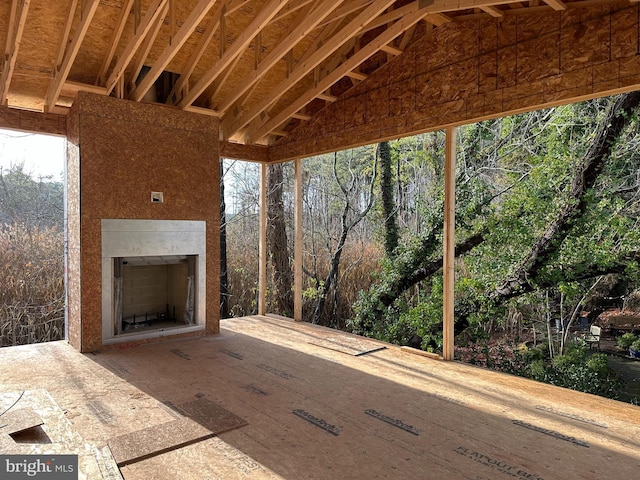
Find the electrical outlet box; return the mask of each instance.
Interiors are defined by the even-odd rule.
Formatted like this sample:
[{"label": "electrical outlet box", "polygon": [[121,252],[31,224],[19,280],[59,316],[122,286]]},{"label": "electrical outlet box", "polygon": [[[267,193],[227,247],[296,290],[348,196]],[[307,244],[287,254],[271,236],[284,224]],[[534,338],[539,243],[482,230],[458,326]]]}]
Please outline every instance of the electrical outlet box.
[{"label": "electrical outlet box", "polygon": [[163,192],[151,192],[151,202],[154,203],[163,203]]}]

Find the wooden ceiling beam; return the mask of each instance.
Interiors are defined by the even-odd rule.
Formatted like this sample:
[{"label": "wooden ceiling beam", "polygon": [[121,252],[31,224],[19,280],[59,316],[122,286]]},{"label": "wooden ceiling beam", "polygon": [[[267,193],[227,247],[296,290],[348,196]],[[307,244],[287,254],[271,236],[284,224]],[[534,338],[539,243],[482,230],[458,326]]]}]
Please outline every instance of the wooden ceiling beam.
[{"label": "wooden ceiling beam", "polygon": [[83,6],[81,10],[81,17],[79,25],[76,28],[73,39],[67,49],[61,65],[57,65],[54,77],[49,86],[45,100],[45,110],[51,110],[55,105],[63,85],[66,80],[84,38],[99,4],[101,0],[88,0]]},{"label": "wooden ceiling beam", "polygon": [[379,49],[382,51],[389,54],[394,56],[398,56],[402,54],[402,50],[401,50],[397,48],[392,45],[388,44],[389,45],[384,45]]},{"label": "wooden ceiling beam", "polygon": [[328,25],[344,18],[351,14],[356,12],[361,9],[371,4],[373,0],[355,0],[351,2],[338,9],[324,22],[319,25],[321,27]]},{"label": "wooden ceiling beam", "polygon": [[367,75],[361,73],[355,70],[353,71],[348,72],[344,75],[355,80],[362,81],[366,79]]},{"label": "wooden ceiling beam", "polygon": [[221,23],[221,16],[225,14],[227,6],[225,3],[220,3],[214,13],[208,26],[195,49],[191,54],[189,58],[189,62],[180,74],[180,76],[169,95],[167,99],[167,103],[175,103],[182,95],[182,90],[189,85],[189,81],[198,63],[202,57],[207,47],[208,47]]},{"label": "wooden ceiling beam", "polygon": [[501,18],[505,17],[501,10],[494,6],[487,5],[485,6],[480,7],[480,10],[484,11],[486,13],[495,18]]},{"label": "wooden ceiling beam", "polygon": [[557,11],[562,11],[567,9],[566,4],[561,0],[543,0],[544,2],[552,8]]},{"label": "wooden ceiling beam", "polygon": [[58,50],[58,54],[56,62],[56,68],[62,64],[68,43],[69,43],[69,38],[75,15],[76,7],[77,9],[78,0],[71,0],[69,7],[69,13],[66,20],[62,38],[60,44],[60,46]]},{"label": "wooden ceiling beam", "polygon": [[415,23],[413,26],[403,33],[402,38],[399,45],[399,48],[404,51],[408,45],[412,37],[416,27]]},{"label": "wooden ceiling beam", "polygon": [[224,15],[227,16],[232,14],[247,4],[251,2],[251,0],[229,0],[231,1],[224,2],[226,7]]},{"label": "wooden ceiling beam", "polygon": [[183,108],[192,104],[221,73],[228,65],[232,63],[237,56],[242,54],[246,48],[254,38],[288,2],[288,0],[270,0],[255,17],[245,30],[240,34],[231,47],[224,52],[221,57],[203,76],[196,84],[182,99],[178,105]]},{"label": "wooden ceiling beam", "polygon": [[[11,10],[5,52],[4,56],[2,60],[3,66],[2,75],[0,78],[0,102],[3,106],[7,105],[8,95],[10,85],[15,67],[24,28],[30,4],[30,0],[13,0]],[[20,11],[17,10],[20,5]]]},{"label": "wooden ceiling beam", "polygon": [[333,95],[329,94],[325,92],[321,92],[316,95],[316,98],[323,100],[330,103],[337,101],[337,97]]},{"label": "wooden ceiling beam", "polygon": [[137,29],[135,34],[131,39],[120,56],[116,64],[104,85],[109,95],[120,78],[121,78],[130,62],[133,58],[157,19],[163,12],[168,0],[155,0],[146,12],[145,15]]},{"label": "wooden ceiling beam", "polygon": [[[241,56],[237,56],[234,60],[230,65],[226,67],[225,71],[218,77],[212,85],[210,89],[211,93],[210,94],[211,104],[218,95],[220,91],[224,86],[226,82],[231,75],[241,58]],[[219,114],[219,112],[215,111]]]},{"label": "wooden ceiling beam", "polygon": [[316,1],[317,0],[301,0],[294,5],[294,2],[292,1],[289,2],[286,8],[281,11],[272,19],[272,23],[277,22],[288,16],[302,8]]},{"label": "wooden ceiling beam", "polygon": [[248,132],[249,141],[258,141],[265,137],[272,129],[277,128],[288,118],[308,104],[320,93],[328,89],[348,72],[352,71],[378,51],[382,46],[387,44],[419,22],[425,15],[425,8],[407,15],[395,23],[369,43],[361,48],[352,56],[321,80],[317,85],[261,126]]},{"label": "wooden ceiling beam", "polygon": [[216,2],[216,0],[200,0],[184,22],[170,44],[165,49],[147,74],[141,82],[131,93],[130,98],[136,101],[140,101],[153,85],[156,80],[179,51],[190,36]]},{"label": "wooden ceiling beam", "polygon": [[219,117],[218,112],[215,111],[211,109],[207,108],[193,106],[189,106],[183,109],[186,110],[184,111],[215,117]]},{"label": "wooden ceiling beam", "polygon": [[126,24],[135,0],[126,0],[124,3],[110,41],[109,46],[98,75],[96,79],[96,84],[104,85],[106,74],[110,66],[123,33]]},{"label": "wooden ceiling beam", "polygon": [[425,16],[425,21],[432,24],[437,27],[453,21],[451,17],[443,13],[436,13],[430,14]]},{"label": "wooden ceiling beam", "polygon": [[[394,2],[390,0],[375,0],[365,9],[323,44],[317,46],[316,50],[303,62],[299,62],[288,78],[284,80],[247,113],[236,119],[227,117],[223,121],[223,136],[228,138],[251,122],[264,110],[265,106],[273,104],[275,98],[279,98],[316,67],[324,60],[341,47],[347,41],[360,33],[364,26],[375,18]],[[318,91],[317,93],[323,92],[326,88]],[[293,110],[298,111],[301,107]],[[351,67],[348,71],[355,69]]]},{"label": "wooden ceiling beam", "polygon": [[84,91],[102,95],[107,95],[106,88],[101,86],[86,84],[70,81],[66,81],[63,86],[61,90],[61,95],[66,96],[72,97],[76,97],[79,91]]},{"label": "wooden ceiling beam", "polygon": [[130,72],[127,75],[127,80],[125,80],[125,85],[128,84],[131,86],[131,90],[135,89],[135,84],[141,72],[150,52],[167,16],[170,15],[170,4],[171,0],[169,0],[156,20],[150,31],[145,38],[141,46],[136,53],[137,57]]},{"label": "wooden ceiling beam", "polygon": [[361,32],[369,31],[379,27],[386,26],[391,23],[392,23],[410,13],[418,11],[420,9],[419,4],[420,2],[416,0],[413,2],[402,7],[397,8],[390,11],[380,16],[371,22],[367,24],[366,28]]},{"label": "wooden ceiling beam", "polygon": [[304,12],[294,21],[295,28],[271,50],[267,57],[263,59],[255,70],[249,74],[243,83],[238,87],[234,89],[233,93],[222,101],[216,108],[219,112],[223,115],[231,108],[233,104],[245,94],[255,84],[268,73],[271,68],[285,55],[289,52],[303,39],[339,5],[344,0],[322,0],[316,2],[311,12]]}]

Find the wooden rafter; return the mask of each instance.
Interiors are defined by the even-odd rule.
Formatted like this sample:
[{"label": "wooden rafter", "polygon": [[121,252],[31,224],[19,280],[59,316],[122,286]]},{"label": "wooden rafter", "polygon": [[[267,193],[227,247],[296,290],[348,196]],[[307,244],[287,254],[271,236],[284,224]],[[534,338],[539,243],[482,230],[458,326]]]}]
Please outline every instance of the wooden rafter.
[{"label": "wooden rafter", "polygon": [[232,94],[221,102],[217,109],[223,116],[236,101],[240,98],[257,82],[286,54],[291,51],[296,44],[300,41],[332,12],[343,0],[323,0],[317,2],[311,14],[305,13],[294,22],[296,26],[269,54],[258,66]]},{"label": "wooden rafter", "polygon": [[3,61],[3,68],[2,75],[0,79],[0,103],[7,106],[7,97],[15,66],[28,11],[29,10],[30,0],[13,0],[11,9],[7,39]]},{"label": "wooden rafter", "polygon": [[[238,63],[241,57],[237,56],[234,60],[216,80],[210,87],[211,92],[210,97],[212,100],[216,98],[220,91],[224,86],[226,82],[231,75]],[[217,114],[220,116],[219,112],[216,110]]]},{"label": "wooden rafter", "polygon": [[125,70],[135,55],[150,29],[151,29],[158,17],[164,10],[167,0],[156,0],[149,8],[137,29],[135,34],[130,40],[112,71],[105,84],[108,94],[110,94],[118,81],[123,76]]},{"label": "wooden rafter", "polygon": [[211,20],[194,51],[191,54],[189,62],[181,73],[180,77],[172,89],[167,99],[167,103],[174,103],[184,87],[188,86],[189,80],[206,49],[211,42],[215,33],[220,25],[220,17],[226,12],[227,4],[220,3],[213,15]]},{"label": "wooden rafter", "polygon": [[[391,4],[394,0],[376,0],[334,35],[324,44],[317,46],[316,50],[305,61],[301,61],[287,79],[283,80],[273,91],[248,112],[237,119],[223,119],[223,136],[228,138],[247,125],[262,112],[265,105],[272,104],[275,98],[279,98],[291,88],[296,83],[309,73],[347,41],[358,34],[368,22],[375,18]],[[296,107],[295,111],[301,109]],[[326,89],[322,89],[318,93]]]},{"label": "wooden rafter", "polygon": [[246,29],[241,33],[231,46],[221,57],[183,98],[178,105],[183,108],[193,103],[204,91],[237,56],[242,54],[258,32],[262,30],[277,13],[287,4],[287,0],[270,0],[256,16]]},{"label": "wooden rafter", "polygon": [[544,0],[545,3],[555,10],[558,11],[566,10],[566,4],[561,0]]},{"label": "wooden rafter", "polygon": [[63,33],[58,52],[56,63],[56,69],[62,64],[68,43],[72,25],[75,17],[76,7],[77,9],[78,0],[71,0],[69,6],[68,13],[64,28]]},{"label": "wooden rafter", "polygon": [[75,98],[80,91],[90,92],[101,95],[106,95],[106,89],[100,86],[81,83],[70,81],[66,81],[63,86],[61,91],[61,95]]},{"label": "wooden rafter", "polygon": [[335,11],[331,16],[327,18],[325,22],[321,23],[320,26],[325,26],[336,21],[341,20],[351,14],[356,12],[361,9],[373,3],[372,0],[353,0]]},{"label": "wooden rafter", "polygon": [[384,52],[394,56],[398,56],[402,54],[402,50],[392,45],[388,44],[389,45],[384,45],[380,47],[380,50]]},{"label": "wooden rafter", "polygon": [[400,42],[399,47],[401,50],[405,50],[409,43],[412,37],[416,27],[416,25],[413,25],[413,26],[403,33],[402,38]]},{"label": "wooden rafter", "polygon": [[136,101],[140,101],[151,87],[167,66],[179,51],[192,33],[203,19],[216,2],[216,0],[201,0],[194,9],[193,9],[175,36],[172,43],[168,45],[139,85],[131,93],[130,98]]},{"label": "wooden rafter", "polygon": [[316,1],[317,0],[299,0],[297,3],[289,0],[287,7],[281,11],[272,20],[272,22],[277,22],[308,5]]},{"label": "wooden rafter", "polygon": [[66,51],[62,64],[56,67],[55,75],[49,87],[45,101],[45,109],[50,111],[54,107],[63,85],[67,78],[80,47],[99,4],[101,0],[88,0],[82,9],[80,22],[75,31],[74,37]]},{"label": "wooden rafter", "polygon": [[114,30],[101,68],[96,80],[96,83],[104,85],[106,74],[110,66],[121,38],[128,18],[135,0],[126,0],[123,5],[118,21]]},{"label": "wooden rafter", "polygon": [[436,26],[440,26],[450,22],[453,21],[451,17],[443,13],[435,13],[425,16],[425,21],[426,21]]},{"label": "wooden rafter", "polygon": [[323,27],[320,33],[315,40],[307,49],[298,60],[298,63],[302,63],[306,61],[316,50],[318,45],[326,43],[337,30],[339,29],[340,25],[338,22],[333,22]]},{"label": "wooden rafter", "polygon": [[500,18],[504,17],[504,15],[502,11],[496,7],[491,5],[488,5],[480,7],[480,10],[484,11],[486,13],[495,18]]},{"label": "wooden rafter", "polygon": [[365,31],[369,31],[375,29],[379,27],[385,26],[401,18],[410,13],[417,12],[420,8],[419,1],[415,1],[411,3],[399,8],[394,9],[380,16],[371,22],[367,24]]},{"label": "wooden rafter", "polygon": [[142,70],[150,51],[153,46],[154,42],[162,27],[166,18],[170,13],[170,0],[164,7],[161,13],[155,21],[150,31],[145,38],[137,53],[137,58],[130,73],[128,73],[128,79],[124,82],[130,84],[132,89],[135,88],[135,83]]},{"label": "wooden rafter", "polygon": [[341,78],[355,69],[366,60],[379,51],[382,46],[387,44],[417,23],[425,16],[425,9],[411,13],[399,20],[368,44],[363,47],[324,78],[314,88],[309,90],[302,96],[257,129],[250,131],[248,135],[251,140],[259,141],[273,129],[277,127],[310,102],[320,93],[328,89]]},{"label": "wooden rafter", "polygon": [[355,80],[362,81],[366,79],[367,75],[361,73],[354,70],[355,71],[352,71],[348,72],[344,75]]}]

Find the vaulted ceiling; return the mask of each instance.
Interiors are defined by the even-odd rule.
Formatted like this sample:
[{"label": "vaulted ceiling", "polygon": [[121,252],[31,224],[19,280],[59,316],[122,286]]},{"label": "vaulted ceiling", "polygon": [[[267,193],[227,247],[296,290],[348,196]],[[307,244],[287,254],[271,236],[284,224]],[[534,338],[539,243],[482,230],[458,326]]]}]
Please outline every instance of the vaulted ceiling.
[{"label": "vaulted ceiling", "polygon": [[0,82],[0,102],[12,108],[64,114],[80,90],[142,102],[156,102],[219,118],[222,139],[245,144],[273,144],[371,76],[391,60],[401,56],[414,43],[448,25],[475,19],[507,19],[524,13],[540,17],[540,35],[544,35],[549,13],[630,3],[626,0],[417,0],[5,0],[0,3],[0,44],[4,49]]}]

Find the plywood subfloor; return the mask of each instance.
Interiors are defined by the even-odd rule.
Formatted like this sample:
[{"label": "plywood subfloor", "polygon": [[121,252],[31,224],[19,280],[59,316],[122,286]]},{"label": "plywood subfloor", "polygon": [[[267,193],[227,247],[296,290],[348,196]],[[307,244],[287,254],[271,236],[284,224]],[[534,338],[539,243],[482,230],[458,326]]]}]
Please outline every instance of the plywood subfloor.
[{"label": "plywood subfloor", "polygon": [[364,478],[395,479],[615,479],[634,478],[640,470],[640,407],[542,384],[453,362],[449,363],[419,356],[392,346],[360,356],[330,348],[335,344],[352,345],[351,336],[307,324],[298,324],[282,318],[253,316],[222,321],[220,335],[81,355],[62,342],[0,350],[0,392],[45,389],[65,412],[75,431],[96,448],[103,448],[113,438],[177,420],[184,414],[173,406],[193,404],[205,410],[209,401],[247,422],[244,426],[121,467],[125,480],[224,479],[360,479]]}]

